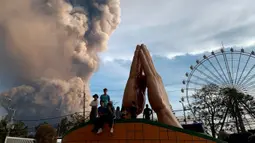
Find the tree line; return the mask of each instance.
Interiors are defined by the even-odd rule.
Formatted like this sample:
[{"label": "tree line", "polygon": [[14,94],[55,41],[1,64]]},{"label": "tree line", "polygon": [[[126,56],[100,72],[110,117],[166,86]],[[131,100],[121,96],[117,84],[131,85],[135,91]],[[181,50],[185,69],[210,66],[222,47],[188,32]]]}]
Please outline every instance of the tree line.
[{"label": "tree line", "polygon": [[[8,117],[6,117],[1,120],[0,121],[0,143],[4,143],[5,139],[7,135],[14,137],[24,137],[35,138],[34,134],[29,134],[29,130],[32,128],[28,128],[25,124],[25,123],[21,121],[17,121],[11,124],[10,123]],[[78,126],[83,123],[84,123],[84,117],[81,115],[77,113],[73,114],[73,115],[62,118],[56,127],[56,132],[58,137],[62,137],[67,131],[73,127]],[[48,123],[46,122],[44,122],[34,127],[34,132],[37,132],[38,128],[42,125],[47,125]]]},{"label": "tree line", "polygon": [[209,84],[194,92],[191,97],[190,104],[187,108],[191,109],[192,113],[191,115],[197,120],[203,123],[206,130],[209,133],[215,138],[219,132],[219,131],[226,130],[239,133],[247,131],[247,127],[249,123],[248,118],[254,119],[255,115],[255,101],[252,95],[244,93],[240,91],[234,87],[225,87],[223,88],[213,84]]}]

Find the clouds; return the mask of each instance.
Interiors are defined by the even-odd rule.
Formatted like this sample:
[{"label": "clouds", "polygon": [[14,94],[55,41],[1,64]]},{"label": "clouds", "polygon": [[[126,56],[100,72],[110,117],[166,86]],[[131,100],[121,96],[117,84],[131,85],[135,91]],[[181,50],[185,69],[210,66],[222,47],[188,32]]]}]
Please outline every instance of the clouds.
[{"label": "clouds", "polygon": [[[161,76],[163,80],[164,85],[169,97],[170,102],[175,110],[181,108],[179,101],[182,94],[181,91],[182,86],[182,81],[185,77],[184,76],[185,72],[189,70],[190,64],[195,62],[196,58],[201,57],[201,55],[195,56],[185,55],[187,56],[179,56],[171,60],[165,57],[153,56],[153,61],[158,72]],[[102,62],[98,71],[93,77],[91,83],[91,90],[92,94],[101,94],[103,88],[107,87],[109,91],[109,94],[113,100],[118,102],[118,105],[121,105],[122,96],[124,91],[125,85],[128,78],[130,67],[131,61],[127,60],[114,60],[110,61]]]},{"label": "clouds", "polygon": [[[195,63],[195,60],[202,58],[202,54],[221,48],[222,41],[226,47],[231,46],[237,46],[249,48],[255,45],[255,2],[251,0],[246,1],[232,0],[226,0],[222,1],[218,0],[213,1],[207,0],[195,0],[191,1],[179,0],[160,0],[156,1],[152,0],[121,0],[122,18],[121,23],[110,39],[109,44],[109,51],[100,55],[103,62],[99,69],[99,72],[93,77],[92,84],[94,86],[98,78],[107,80],[106,83],[110,82],[113,84],[112,89],[118,89],[118,91],[114,91],[113,96],[117,95],[120,102],[122,100],[119,95],[123,94],[124,86],[127,79],[130,66],[130,62],[133,56],[134,50],[137,44],[145,43],[153,56],[154,63],[159,73],[162,77],[166,86],[169,96],[170,101],[174,109],[181,109],[179,101],[181,94],[180,90],[182,87],[181,81],[185,79],[184,74],[189,71],[189,66]],[[92,92],[97,91],[92,89]]]},{"label": "clouds", "polygon": [[182,55],[188,53],[196,54],[215,49],[221,47],[221,42],[223,42],[225,46],[233,46],[250,45],[255,45],[255,15],[255,2],[251,1],[225,0],[226,1],[215,0],[217,1],[201,0],[188,1],[180,0],[160,0],[156,2],[152,0],[142,0],[138,1],[132,0],[124,0],[121,2],[122,12],[122,21],[120,26],[110,39],[109,47],[110,46],[108,53],[102,55],[102,59],[109,58],[131,59],[136,44],[141,43],[145,43],[153,54],[172,58],[176,55]]}]

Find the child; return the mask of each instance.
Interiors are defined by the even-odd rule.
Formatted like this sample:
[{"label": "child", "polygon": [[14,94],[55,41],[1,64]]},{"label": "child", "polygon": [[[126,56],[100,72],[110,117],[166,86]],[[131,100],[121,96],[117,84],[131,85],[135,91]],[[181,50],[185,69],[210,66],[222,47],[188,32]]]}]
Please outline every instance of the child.
[{"label": "child", "polygon": [[97,116],[98,110],[97,106],[98,108],[98,95],[96,94],[94,95],[93,96],[94,100],[90,103],[91,109],[90,116],[90,120],[95,120]]}]

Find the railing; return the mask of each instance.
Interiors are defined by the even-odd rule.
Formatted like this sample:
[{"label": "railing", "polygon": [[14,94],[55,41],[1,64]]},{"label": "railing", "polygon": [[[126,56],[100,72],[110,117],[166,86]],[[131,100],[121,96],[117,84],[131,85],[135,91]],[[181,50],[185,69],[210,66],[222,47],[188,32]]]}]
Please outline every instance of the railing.
[{"label": "railing", "polygon": [[35,143],[36,142],[35,139],[28,138],[24,138],[14,137],[7,136],[4,143]]}]

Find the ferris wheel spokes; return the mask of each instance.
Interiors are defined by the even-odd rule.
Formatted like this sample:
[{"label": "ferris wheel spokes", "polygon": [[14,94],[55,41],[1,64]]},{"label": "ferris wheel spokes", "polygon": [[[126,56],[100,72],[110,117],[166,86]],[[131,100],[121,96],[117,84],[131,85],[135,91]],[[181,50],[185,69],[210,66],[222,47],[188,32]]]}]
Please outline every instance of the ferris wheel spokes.
[{"label": "ferris wheel spokes", "polygon": [[[192,76],[198,79],[203,81],[208,84],[217,84],[208,80],[195,75]],[[219,82],[217,81],[216,81],[217,83]],[[212,80],[211,78],[210,80]],[[214,81],[214,80],[213,79],[213,81]]]},{"label": "ferris wheel spokes", "polygon": [[208,68],[202,63],[200,64],[212,75],[220,82],[226,82],[221,80],[223,79],[221,79],[217,76]]},{"label": "ferris wheel spokes", "polygon": [[230,83],[227,77],[226,76],[226,75],[217,57],[216,55],[215,58],[219,67],[220,67],[220,69],[223,74],[223,75],[226,80],[229,85]]},{"label": "ferris wheel spokes", "polygon": [[252,71],[255,67],[255,64],[254,64],[244,77],[240,83],[241,84],[242,84]]},{"label": "ferris wheel spokes", "polygon": [[227,80],[226,82],[225,80],[221,75],[214,65],[212,63],[209,58],[208,61],[213,68],[217,73],[219,76],[223,81],[223,83],[227,84]]},{"label": "ferris wheel spokes", "polygon": [[[232,75],[230,71],[228,61],[226,55],[226,54],[222,48],[222,53],[224,60],[227,71],[228,77],[230,81],[231,84],[233,84],[233,80]],[[232,53],[231,52],[231,54],[232,54]]]},{"label": "ferris wheel spokes", "polygon": [[247,61],[246,62],[246,63],[241,73],[241,75],[238,80],[237,83],[238,85],[240,80],[241,79],[244,72],[246,68],[249,61],[250,61],[251,55],[252,54],[250,54]]}]

